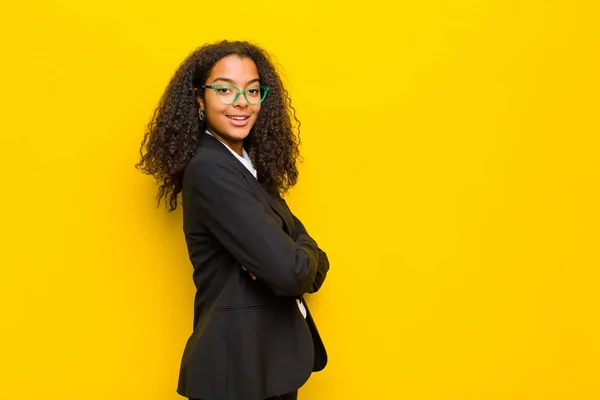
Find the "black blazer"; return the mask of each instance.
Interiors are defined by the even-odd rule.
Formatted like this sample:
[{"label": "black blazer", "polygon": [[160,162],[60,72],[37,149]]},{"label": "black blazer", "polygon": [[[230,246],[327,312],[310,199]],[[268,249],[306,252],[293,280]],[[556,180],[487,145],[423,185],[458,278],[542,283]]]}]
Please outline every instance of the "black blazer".
[{"label": "black blazer", "polygon": [[[290,211],[284,200],[270,195],[254,177],[224,145],[210,135],[202,134],[197,150],[184,171],[182,197],[184,231],[190,258],[194,268],[193,278],[197,289],[194,305],[194,330],[186,345],[183,355],[177,392],[183,396],[208,400],[258,400],[294,391],[304,384],[312,372],[322,370],[327,362],[326,352],[309,311],[305,321],[295,301],[306,293],[316,292],[322,284],[329,268],[327,256],[309,235],[303,225]],[[258,279],[253,281],[242,265]]]}]

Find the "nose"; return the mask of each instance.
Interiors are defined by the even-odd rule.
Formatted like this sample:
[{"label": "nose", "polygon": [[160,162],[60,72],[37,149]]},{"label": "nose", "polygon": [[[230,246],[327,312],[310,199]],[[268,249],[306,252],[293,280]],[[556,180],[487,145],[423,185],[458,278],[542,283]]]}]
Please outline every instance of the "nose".
[{"label": "nose", "polygon": [[236,100],[233,104],[235,107],[244,108],[248,106],[248,103],[243,93],[240,93],[240,94]]}]

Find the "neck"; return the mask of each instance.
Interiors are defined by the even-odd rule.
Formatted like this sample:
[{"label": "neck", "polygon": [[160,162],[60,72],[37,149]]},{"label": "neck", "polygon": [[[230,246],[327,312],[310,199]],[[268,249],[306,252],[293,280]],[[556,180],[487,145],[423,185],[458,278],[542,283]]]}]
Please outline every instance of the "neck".
[{"label": "neck", "polygon": [[231,143],[223,142],[234,151],[241,157],[243,157],[243,142],[240,141],[240,142]]}]

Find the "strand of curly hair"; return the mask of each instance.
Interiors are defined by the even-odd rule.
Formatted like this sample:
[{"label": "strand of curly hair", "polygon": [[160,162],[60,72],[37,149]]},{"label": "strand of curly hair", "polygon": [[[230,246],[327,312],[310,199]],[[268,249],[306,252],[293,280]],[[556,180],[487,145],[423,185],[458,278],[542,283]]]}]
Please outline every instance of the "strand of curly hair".
[{"label": "strand of curly hair", "polygon": [[256,168],[259,182],[271,193],[276,196],[281,196],[297,183],[298,173],[296,162],[299,156],[300,136],[300,122],[291,103],[291,99],[281,80],[279,75],[268,54],[258,46],[242,41],[222,41],[217,43],[204,45],[193,52],[183,61],[171,79],[147,127],[140,149],[141,160],[135,166],[144,173],[153,176],[159,184],[157,199],[157,205],[164,199],[165,205],[169,211],[176,210],[178,203],[178,196],[182,189],[183,171],[197,148],[199,138],[206,129],[206,121],[198,118],[199,106],[195,96],[203,96],[205,92],[201,88],[215,63],[224,57],[232,54],[252,59],[256,65],[261,83],[270,87],[269,94],[263,103],[255,124],[244,142],[244,146]]}]

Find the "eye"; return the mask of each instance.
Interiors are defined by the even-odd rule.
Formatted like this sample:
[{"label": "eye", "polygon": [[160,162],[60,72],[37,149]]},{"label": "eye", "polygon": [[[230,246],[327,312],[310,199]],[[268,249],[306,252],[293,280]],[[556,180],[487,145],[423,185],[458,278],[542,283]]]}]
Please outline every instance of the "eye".
[{"label": "eye", "polygon": [[259,95],[260,93],[260,89],[258,88],[249,88],[248,90],[247,88],[247,93],[252,96],[254,97]]},{"label": "eye", "polygon": [[226,87],[220,87],[216,89],[218,93],[222,94],[226,94],[231,93],[231,89]]}]

